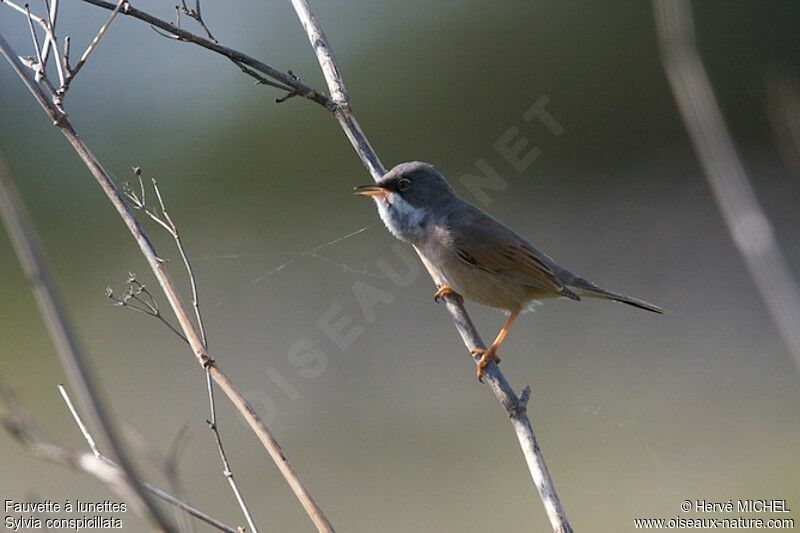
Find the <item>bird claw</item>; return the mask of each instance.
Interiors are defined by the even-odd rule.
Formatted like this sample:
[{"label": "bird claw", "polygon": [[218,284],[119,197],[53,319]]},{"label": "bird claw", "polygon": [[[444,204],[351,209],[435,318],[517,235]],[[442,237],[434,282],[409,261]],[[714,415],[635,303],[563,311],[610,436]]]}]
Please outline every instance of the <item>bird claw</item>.
[{"label": "bird claw", "polygon": [[448,286],[441,286],[436,292],[433,297],[435,302],[440,302],[444,297],[448,296],[452,296],[460,300],[464,300],[463,299],[460,294],[458,294],[455,290]]},{"label": "bird claw", "polygon": [[483,376],[484,376],[486,367],[492,362],[499,364],[501,361],[500,357],[495,353],[495,349],[491,348],[487,349],[474,349],[470,351],[472,356],[480,356],[477,366],[476,375],[479,382],[483,383]]}]

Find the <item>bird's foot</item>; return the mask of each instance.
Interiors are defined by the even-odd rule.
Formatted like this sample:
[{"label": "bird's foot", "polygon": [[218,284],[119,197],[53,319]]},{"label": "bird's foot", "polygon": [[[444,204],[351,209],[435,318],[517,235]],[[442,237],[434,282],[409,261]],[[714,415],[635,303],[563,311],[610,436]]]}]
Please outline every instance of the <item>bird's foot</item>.
[{"label": "bird's foot", "polygon": [[446,296],[453,296],[459,300],[463,301],[462,296],[455,291],[455,290],[448,286],[443,286],[437,290],[433,297],[435,302],[439,302],[441,300]]},{"label": "bird's foot", "polygon": [[482,384],[486,366],[487,367],[492,362],[499,364],[501,360],[499,356],[497,355],[494,347],[490,347],[489,349],[474,349],[470,351],[471,355],[476,356],[481,356],[477,364],[476,377]]}]

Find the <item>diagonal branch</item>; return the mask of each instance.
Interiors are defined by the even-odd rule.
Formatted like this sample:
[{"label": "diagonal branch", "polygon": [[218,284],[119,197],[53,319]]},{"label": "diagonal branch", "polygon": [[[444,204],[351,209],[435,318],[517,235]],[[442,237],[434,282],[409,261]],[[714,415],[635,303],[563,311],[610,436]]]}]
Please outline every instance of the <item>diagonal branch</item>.
[{"label": "diagonal branch", "polygon": [[[103,403],[99,392],[94,384],[85,357],[69,323],[64,309],[44,262],[40,244],[24,205],[0,160],[0,211],[15,250],[33,290],[38,306],[46,324],[60,361],[71,383],[77,392],[82,403],[97,426],[100,437],[120,466],[121,482],[125,484],[125,492],[132,498],[132,502],[153,525],[164,532],[175,530],[152,499],[145,491],[141,478],[136,471]],[[16,54],[9,50],[4,39],[0,35],[0,50],[6,57],[18,61]],[[26,79],[35,84],[20,64],[17,71],[25,73]],[[52,102],[52,116],[58,116],[59,111]]]},{"label": "diagonal branch", "polygon": [[[126,2],[121,9],[121,13],[140,20],[182,41],[189,42],[210,50],[228,58],[238,66],[244,65],[250,69],[242,69],[245,73],[252,75],[250,70],[259,72],[265,77],[287,88],[290,94],[309,99],[331,110],[335,108],[333,101],[325,95],[304,84],[296,77],[281,71],[261,61],[239,51],[222,45],[213,40],[195,34],[146,12],[135,8]],[[117,4],[104,0],[82,0],[87,3],[109,10],[114,10]],[[261,83],[267,83],[255,76]]]},{"label": "diagonal branch", "polygon": [[33,80],[20,62],[16,54],[0,34],[0,51],[43,109],[51,118],[84,163],[127,227],[140,249],[165,295],[187,340],[199,363],[211,376],[231,401],[260,441],[319,531],[333,531],[332,525],[300,479],[294,468],[285,456],[279,444],[263,421],[245,398],[216,364],[207,351],[175,284],[149,238],[127,202],[122,191],[117,188],[111,177],[88,147],[79,136],[64,113],[45,97],[40,86]]},{"label": "diagonal branch", "polygon": [[[533,480],[546,511],[554,531],[564,533],[572,531],[565,512],[556,491],[526,412],[527,394],[522,393],[526,400],[522,403],[496,364],[492,363],[487,369],[487,381],[493,392],[508,414],[520,444]],[[311,11],[306,0],[290,0],[314,50],[334,101],[337,105],[334,114],[360,158],[375,181],[379,180],[386,171],[352,113],[344,81],[340,73],[331,48],[320,25]],[[446,306],[467,349],[486,348],[484,343],[462,303],[456,298],[446,296]],[[421,258],[437,286],[442,286],[446,280],[440,279],[421,254]]]}]

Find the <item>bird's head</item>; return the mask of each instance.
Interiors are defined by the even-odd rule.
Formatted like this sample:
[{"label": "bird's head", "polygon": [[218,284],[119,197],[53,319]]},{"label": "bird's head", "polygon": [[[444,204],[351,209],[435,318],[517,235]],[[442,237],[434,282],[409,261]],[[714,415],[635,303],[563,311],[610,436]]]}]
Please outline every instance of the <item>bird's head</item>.
[{"label": "bird's head", "polygon": [[355,194],[375,198],[383,222],[393,235],[402,240],[413,243],[417,241],[433,218],[441,214],[441,207],[454,197],[454,192],[443,176],[430,164],[422,162],[409,162],[399,164],[390,170],[378,181],[372,184],[355,187]]}]

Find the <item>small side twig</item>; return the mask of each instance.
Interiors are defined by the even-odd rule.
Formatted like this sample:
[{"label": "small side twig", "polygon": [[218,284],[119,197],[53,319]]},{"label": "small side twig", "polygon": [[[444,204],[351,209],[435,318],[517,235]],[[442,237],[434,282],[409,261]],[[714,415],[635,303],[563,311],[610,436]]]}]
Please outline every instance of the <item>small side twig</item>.
[{"label": "small side twig", "polygon": [[[178,6],[178,11],[195,20],[205,32],[209,39],[215,42],[218,42],[209,29],[203,18],[201,10],[201,4],[200,0],[195,0],[194,8],[189,8],[185,0],[181,0],[181,6]],[[181,27],[179,23],[177,27]]]},{"label": "small side twig", "polygon": [[37,63],[35,69],[35,78],[37,82],[41,82],[45,75],[45,71],[43,57],[40,47],[39,40],[33,24],[32,17],[29,6],[26,2],[24,6],[26,13],[28,25],[36,55]]},{"label": "small side twig", "polygon": [[100,452],[91,434],[82,419],[79,415],[68,394],[63,384],[58,384],[58,390],[70,413],[78,426],[80,431],[90,448],[93,454],[97,457],[101,457]]},{"label": "small side twig", "polygon": [[[278,88],[315,102],[332,111],[336,108],[336,103],[322,92],[314,89],[288,73],[279,70],[266,63],[235,49],[223,45],[213,40],[195,34],[183,28],[177,27],[175,23],[168,22],[149,13],[127,4],[122,9],[123,14],[140,20],[148,24],[164,36],[173,39],[194,44],[212,51],[229,59],[241,69],[242,64],[249,68],[241,70],[251,76],[257,71],[261,76],[254,76],[259,82],[266,78],[284,86]],[[112,11],[116,4],[107,0],[82,0],[87,3]],[[0,0],[2,2],[9,0]]]},{"label": "small side twig", "polygon": [[127,281],[128,286],[121,297],[117,297],[113,290],[109,286],[106,290],[106,296],[118,306],[153,317],[164,325],[173,333],[183,341],[188,343],[188,341],[181,331],[179,330],[166,319],[161,312],[156,300],[146,287],[137,280],[135,273],[130,272]]},{"label": "small side twig", "polygon": [[30,13],[28,7],[23,7],[17,4],[11,0],[0,0],[0,4],[5,5],[24,16],[29,17],[39,25],[44,28],[46,23],[42,18],[34,14]]},{"label": "small side twig", "polygon": [[[170,234],[182,259],[187,275],[191,292],[191,298],[197,328],[203,347],[208,350],[207,335],[200,307],[198,286],[195,273],[176,224],[168,212],[162,193],[155,178],[151,178],[151,184],[158,205],[151,208],[147,201],[147,190],[145,186],[141,168],[136,166],[133,171],[138,180],[139,190],[135,191],[128,183],[123,183],[123,192],[134,208],[143,212]],[[205,365],[206,380],[210,417],[207,423],[212,433],[223,467],[223,473],[252,532],[257,533],[257,528],[241,491],[236,481],[226,453],[218,427],[214,387],[209,365]],[[188,340],[163,318],[153,297],[143,286],[136,281],[135,275],[131,274],[129,278],[129,289],[121,299],[115,299],[109,291],[109,296],[121,305],[157,318],[188,343]],[[138,294],[145,294],[145,299],[138,298]],[[131,300],[137,303],[131,304]]]},{"label": "small side twig", "polygon": [[99,29],[97,33],[77,62],[68,72],[65,80],[60,89],[62,94],[67,91],[71,83],[85,64],[91,55],[96,49],[98,45],[107,32],[122,7],[127,4],[127,0],[118,0],[118,1],[105,23]]}]

